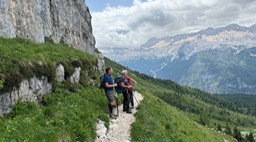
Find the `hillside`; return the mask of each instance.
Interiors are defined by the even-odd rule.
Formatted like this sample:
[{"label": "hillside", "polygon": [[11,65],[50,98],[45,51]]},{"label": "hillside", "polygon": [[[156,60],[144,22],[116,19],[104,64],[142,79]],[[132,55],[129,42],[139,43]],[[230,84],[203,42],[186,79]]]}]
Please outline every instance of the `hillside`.
[{"label": "hillside", "polygon": [[[6,39],[0,38],[0,57],[1,61],[0,72],[0,84],[1,88],[0,95],[0,106],[1,110],[0,123],[0,141],[87,141],[93,141],[96,136],[96,128],[95,124],[98,118],[104,121],[108,124],[108,119],[106,111],[107,103],[102,91],[92,85],[98,84],[96,80],[100,73],[95,70],[97,67],[97,59],[93,56],[70,47],[66,45],[47,43],[43,44],[39,44],[23,39]],[[39,79],[44,78],[48,78],[48,83],[52,84],[52,88],[48,94],[41,93],[43,84],[29,82],[30,86],[34,88],[32,84],[36,86],[35,92],[31,92],[19,84],[24,80],[35,77]],[[61,83],[57,83],[56,72],[55,67],[61,63],[65,69],[64,78],[65,80]],[[79,84],[72,84],[70,78],[77,67],[81,68]],[[24,96],[21,96],[21,89],[18,94],[17,100],[15,100],[15,93],[9,93],[9,92],[23,87]],[[12,111],[8,114],[5,111],[6,106],[11,107]],[[37,99],[29,98],[33,94],[38,94]],[[8,105],[11,101],[11,106]]]},{"label": "hillside", "polygon": [[[145,98],[139,110],[137,119],[140,119],[133,125],[133,129],[137,132],[132,131],[133,137],[136,141],[155,141],[161,137],[166,141],[171,140],[176,136],[187,137],[182,140],[187,141],[201,141],[200,136],[201,132],[205,132],[205,127],[199,124],[207,125],[211,128],[217,128],[218,123],[222,128],[231,127],[232,129],[239,126],[242,130],[247,131],[255,132],[255,127],[256,117],[248,115],[246,108],[240,108],[240,106],[233,102],[217,97],[196,89],[181,86],[174,82],[166,80],[155,79],[144,74],[141,74],[137,72],[130,71],[130,76],[134,78],[139,82],[136,86],[136,90],[145,95]],[[121,72],[125,67],[118,65],[110,60],[105,58],[107,64],[113,67],[115,72]],[[209,130],[206,135],[212,138],[210,141],[221,141],[213,138],[215,133],[214,131]],[[168,122],[175,123],[170,125],[175,131],[165,129],[164,127]],[[200,132],[194,131],[190,133],[190,128],[199,129]],[[184,125],[184,133],[176,131],[182,129],[180,126]],[[161,134],[157,133],[155,134],[150,130],[154,130],[154,132],[162,132]],[[185,119],[186,124],[182,124],[185,123],[179,121]],[[136,132],[142,133],[145,135],[138,135]],[[144,132],[143,129],[148,130],[148,132]],[[164,113],[169,111],[171,113]]]},{"label": "hillside", "polygon": [[178,35],[160,38],[153,38],[141,46],[135,49],[124,49],[128,54],[124,57],[119,57],[118,49],[115,57],[109,56],[113,59],[116,59],[121,64],[130,68],[157,78],[174,80],[180,84],[203,90],[212,93],[224,94],[233,93],[231,94],[240,93],[253,94],[256,90],[255,81],[256,83],[256,76],[254,75],[255,69],[255,58],[256,52],[255,43],[256,35],[255,30],[255,25],[249,27],[245,27],[234,24],[228,26],[219,28],[209,28],[198,32]]},{"label": "hillside", "polygon": [[[76,50],[65,45],[58,45],[50,43],[43,44],[39,44],[23,39],[5,39],[1,38],[0,46],[2,63],[1,70],[1,108],[4,104],[2,97],[4,92],[12,90],[12,85],[18,87],[21,80],[34,76],[39,77],[46,76],[52,85],[51,93],[44,94],[38,101],[27,101],[19,98],[13,107],[11,113],[2,115],[0,121],[0,141],[78,141],[93,141],[96,136],[96,123],[97,119],[102,119],[107,127],[110,124],[107,116],[107,102],[103,92],[96,87],[99,74],[95,69],[97,65],[97,59],[89,54]],[[245,130],[250,131],[255,130],[255,117],[238,109],[239,107],[234,104],[230,107],[231,102],[219,98],[206,93],[199,90],[181,86],[171,81],[166,81],[152,78],[146,75],[135,72],[129,71],[130,75],[135,78],[138,82],[134,88],[145,96],[136,114],[136,121],[132,126],[132,141],[186,141],[190,142],[209,141],[215,142],[228,141],[233,141],[232,137],[223,133],[219,133],[211,128],[216,128],[216,124],[220,124],[223,128],[229,119],[229,126],[233,129],[236,125],[241,130]],[[60,63],[65,66],[65,80],[61,83],[56,83],[55,67]],[[76,67],[81,67],[81,79],[78,84],[73,84],[69,79]],[[106,64],[113,67],[116,76],[125,68],[105,58]],[[200,119],[203,110],[207,114],[204,119]],[[209,128],[201,124],[206,123]],[[220,117],[225,115],[225,118]]]}]

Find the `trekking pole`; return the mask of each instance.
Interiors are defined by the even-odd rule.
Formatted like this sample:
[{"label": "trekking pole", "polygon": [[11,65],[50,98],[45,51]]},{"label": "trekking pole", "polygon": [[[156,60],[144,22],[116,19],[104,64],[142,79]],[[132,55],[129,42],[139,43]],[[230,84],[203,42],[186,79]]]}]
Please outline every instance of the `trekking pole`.
[{"label": "trekking pole", "polygon": [[135,96],[135,89],[133,92],[133,96],[135,99],[138,105],[140,104]]},{"label": "trekking pole", "polygon": [[136,95],[133,95],[138,105],[140,105],[140,104],[135,96]]},{"label": "trekking pole", "polygon": [[[135,96],[135,92],[136,92],[134,88],[133,91],[133,96],[135,99],[138,105],[140,105],[139,101],[138,100]],[[133,86],[135,87],[136,86],[134,85],[138,83],[136,81],[135,83]]]}]

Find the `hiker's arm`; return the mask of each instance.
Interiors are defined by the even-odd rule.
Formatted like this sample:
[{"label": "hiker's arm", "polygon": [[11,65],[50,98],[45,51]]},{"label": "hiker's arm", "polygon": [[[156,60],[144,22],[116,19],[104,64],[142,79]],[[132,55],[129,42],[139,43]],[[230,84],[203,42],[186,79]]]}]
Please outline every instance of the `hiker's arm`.
[{"label": "hiker's arm", "polygon": [[130,86],[125,85],[122,81],[121,83],[121,87],[124,88],[130,88]]},{"label": "hiker's arm", "polygon": [[110,85],[107,83],[105,83],[106,88],[112,88],[117,86],[117,84]]},{"label": "hiker's arm", "polygon": [[136,80],[135,80],[129,76],[128,77],[130,80],[132,84],[137,83]]},{"label": "hiker's arm", "polygon": [[129,79],[134,83],[137,83],[136,80],[135,80],[132,78]]}]

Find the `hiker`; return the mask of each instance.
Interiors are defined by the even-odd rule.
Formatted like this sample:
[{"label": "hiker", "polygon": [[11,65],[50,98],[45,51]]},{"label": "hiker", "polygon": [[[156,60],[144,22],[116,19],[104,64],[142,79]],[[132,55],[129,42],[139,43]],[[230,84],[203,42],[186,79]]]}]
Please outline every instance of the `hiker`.
[{"label": "hiker", "polygon": [[118,84],[114,84],[112,79],[112,75],[111,77],[113,71],[111,67],[107,67],[106,69],[106,73],[104,75],[103,81],[105,86],[104,88],[106,96],[109,102],[108,106],[109,108],[109,114],[110,118],[115,119],[116,119],[116,117],[113,112],[113,108],[114,108],[116,104],[114,98],[114,87],[118,86],[116,85]]},{"label": "hiker", "polygon": [[130,97],[131,107],[132,105],[131,109],[134,109],[134,101],[133,97],[134,93],[133,94],[134,89],[133,91],[133,86],[132,85],[135,83],[137,83],[134,79],[128,76],[128,72],[129,71],[125,70],[123,72],[128,83],[129,86],[130,84],[132,87],[128,89],[128,93]]},{"label": "hiker", "polygon": [[130,94],[128,93],[128,89],[132,88],[132,86],[128,84],[128,82],[126,78],[126,73],[128,72],[124,70],[123,72],[122,70],[122,78],[120,80],[121,85],[122,89],[123,99],[124,97],[123,104],[123,111],[127,113],[130,113],[131,115],[132,112],[129,105],[130,105]]}]

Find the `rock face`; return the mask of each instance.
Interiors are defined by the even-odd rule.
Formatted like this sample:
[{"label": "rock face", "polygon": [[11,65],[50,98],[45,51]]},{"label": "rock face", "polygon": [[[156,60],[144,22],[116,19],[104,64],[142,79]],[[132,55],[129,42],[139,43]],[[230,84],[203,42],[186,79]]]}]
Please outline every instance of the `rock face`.
[{"label": "rock face", "polygon": [[[6,114],[10,112],[15,105],[19,99],[24,102],[38,102],[41,100],[42,96],[52,91],[52,85],[49,81],[48,78],[44,76],[40,78],[34,77],[27,80],[24,80],[20,83],[19,88],[15,88],[10,92],[0,94],[0,114]],[[65,77],[65,70],[64,66],[61,64],[56,67],[56,81],[60,83],[64,81]],[[75,71],[69,79],[70,82],[74,84],[79,83],[80,79],[80,75],[81,69],[80,67],[76,68],[75,67]]]},{"label": "rock face", "polygon": [[[88,8],[85,4],[84,0],[21,0],[0,0],[0,36],[4,37],[9,38],[21,37],[30,39],[35,41],[41,43],[45,42],[47,38],[53,39],[54,43],[58,43],[63,42],[73,47],[78,49],[89,53],[97,57],[101,57],[100,53],[95,52],[95,39],[92,33],[91,20],[91,16]],[[101,70],[103,67],[99,59],[99,69]]]},{"label": "rock face", "polygon": [[20,97],[21,101],[27,102],[29,101],[38,102],[42,96],[52,91],[52,85],[48,82],[48,78],[47,77],[43,77],[39,78],[34,77],[28,80],[25,80],[20,83],[20,87],[17,89],[13,89],[13,91],[7,93],[1,94],[0,95],[0,114],[2,114],[9,113],[12,109],[12,108],[17,102]]},{"label": "rock face", "polygon": [[59,83],[63,82],[65,78],[65,71],[64,66],[60,64],[60,65],[57,66],[56,71],[56,81]]},{"label": "rock face", "polygon": [[80,78],[80,74],[81,68],[79,67],[80,68],[75,68],[75,71],[70,78],[70,82],[73,84],[79,83]]},{"label": "rock face", "polygon": [[103,71],[104,70],[105,60],[104,62],[104,57],[102,53],[98,53],[98,55],[96,55],[98,59],[98,70]]}]

